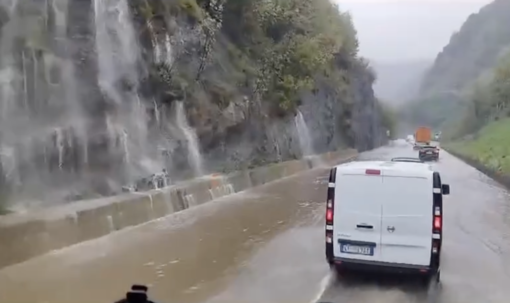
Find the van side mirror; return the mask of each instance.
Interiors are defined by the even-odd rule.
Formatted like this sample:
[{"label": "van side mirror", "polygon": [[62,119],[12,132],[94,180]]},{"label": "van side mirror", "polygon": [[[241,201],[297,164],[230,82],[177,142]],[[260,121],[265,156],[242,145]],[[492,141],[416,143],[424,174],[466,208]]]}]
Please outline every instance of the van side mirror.
[{"label": "van side mirror", "polygon": [[445,195],[449,195],[450,193],[450,188],[449,184],[442,184],[442,194]]}]

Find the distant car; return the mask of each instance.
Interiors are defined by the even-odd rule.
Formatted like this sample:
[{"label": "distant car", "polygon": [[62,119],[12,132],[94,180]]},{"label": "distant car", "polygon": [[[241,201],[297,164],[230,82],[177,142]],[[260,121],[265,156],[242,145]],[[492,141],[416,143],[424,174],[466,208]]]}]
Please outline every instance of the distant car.
[{"label": "distant car", "polygon": [[410,274],[422,277],[425,287],[431,282],[438,282],[440,278],[440,257],[442,248],[443,204],[443,196],[450,193],[449,184],[442,184],[440,173],[433,170],[431,165],[420,163],[405,163],[396,157],[395,161],[369,161],[351,162],[333,167],[330,171],[326,211],[325,242],[326,258],[329,265],[340,273],[347,270],[373,272]]},{"label": "distant car", "polygon": [[429,146],[424,146],[419,149],[419,159],[423,161],[437,161],[439,158],[439,147],[432,146],[428,145]]}]

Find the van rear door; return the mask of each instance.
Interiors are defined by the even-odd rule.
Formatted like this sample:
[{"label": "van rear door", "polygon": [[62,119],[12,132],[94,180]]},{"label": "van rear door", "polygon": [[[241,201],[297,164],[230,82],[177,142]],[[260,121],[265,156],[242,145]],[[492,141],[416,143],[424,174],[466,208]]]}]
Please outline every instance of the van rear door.
[{"label": "van rear door", "polygon": [[433,207],[433,185],[432,178],[422,177],[398,176],[392,175],[391,171],[386,171],[383,180],[385,193],[382,195],[384,199],[382,207],[382,220],[381,253],[382,261],[385,262],[428,266],[430,263],[432,239]]},{"label": "van rear door", "polygon": [[333,249],[334,257],[351,259],[375,261],[380,261],[381,257],[380,251],[381,223],[381,209],[382,207],[379,195],[382,185],[383,179],[381,175],[366,175],[364,168],[362,174],[348,173],[337,170],[335,194],[333,232]]}]

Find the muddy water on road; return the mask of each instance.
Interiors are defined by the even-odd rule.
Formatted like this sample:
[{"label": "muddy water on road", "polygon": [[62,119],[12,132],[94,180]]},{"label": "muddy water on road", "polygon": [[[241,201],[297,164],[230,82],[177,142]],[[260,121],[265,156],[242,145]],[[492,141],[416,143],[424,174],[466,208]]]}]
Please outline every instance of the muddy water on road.
[{"label": "muddy water on road", "polygon": [[[324,204],[327,182],[324,178],[326,171],[316,171],[300,176],[287,179],[248,193],[233,196],[189,210],[149,224],[56,252],[0,271],[0,302],[18,303],[37,302],[68,303],[89,301],[108,302],[117,299],[134,283],[145,283],[151,286],[151,296],[159,302],[202,302],[238,283],[236,289],[248,289],[258,283],[263,284],[263,289],[270,292],[271,283],[265,277],[272,272],[274,280],[278,279],[280,264],[298,266],[299,259],[293,258],[310,251],[288,249],[285,254],[285,243],[267,248],[278,255],[273,256],[262,249],[258,256],[257,251],[273,239],[280,237],[301,249],[304,245],[321,249],[320,243],[307,244],[314,235],[305,229],[323,217],[317,211]],[[257,257],[276,262],[258,262]],[[249,272],[234,282],[241,273]],[[255,263],[247,262],[255,255]],[[250,270],[257,279],[251,279]],[[293,230],[289,235],[284,233],[288,230]],[[264,266],[258,267],[257,262]],[[315,280],[311,277],[310,284]]]},{"label": "muddy water on road", "polygon": [[[282,181],[245,194],[234,196],[171,216],[162,220],[55,253],[0,271],[0,302],[18,303],[47,302],[55,303],[110,302],[118,298],[133,283],[151,283],[151,295],[157,302],[208,303],[249,303],[272,302],[276,303],[345,302],[397,303],[412,302],[457,303],[510,303],[510,219],[508,215],[510,200],[506,190],[455,158],[442,152],[439,162],[432,165],[442,173],[443,182],[451,184],[452,195],[445,199],[442,268],[442,287],[433,298],[411,283],[385,278],[366,277],[335,281],[325,264],[323,215],[327,181],[325,171],[317,171]],[[404,144],[379,149],[362,155],[363,160],[385,160],[399,156],[416,156],[411,147]]]}]

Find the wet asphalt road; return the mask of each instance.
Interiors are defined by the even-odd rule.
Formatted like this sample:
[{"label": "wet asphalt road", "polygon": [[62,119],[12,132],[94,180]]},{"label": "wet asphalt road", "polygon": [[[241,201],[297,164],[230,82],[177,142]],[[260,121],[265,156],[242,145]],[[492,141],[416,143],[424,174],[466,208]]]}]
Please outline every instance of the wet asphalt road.
[{"label": "wet asphalt road", "polygon": [[[432,302],[450,303],[483,302],[510,302],[510,196],[507,191],[469,166],[443,152],[439,162],[433,165],[442,173],[443,182],[450,183],[452,194],[444,200],[445,211],[442,274],[442,286],[432,298],[410,282],[378,277],[353,277],[339,281],[329,271],[324,258],[324,205],[327,183],[327,170],[318,169],[296,177],[292,177],[255,190],[229,197],[106,237],[52,253],[0,271],[0,302],[18,303],[37,302],[57,303],[112,302],[117,299],[134,283],[145,283],[151,285],[150,294],[157,302],[202,303],[242,303],[279,302],[283,303],[340,302]],[[360,159],[389,159],[396,156],[414,156],[416,152],[406,143],[398,143],[391,147],[384,147],[361,155]]]}]

